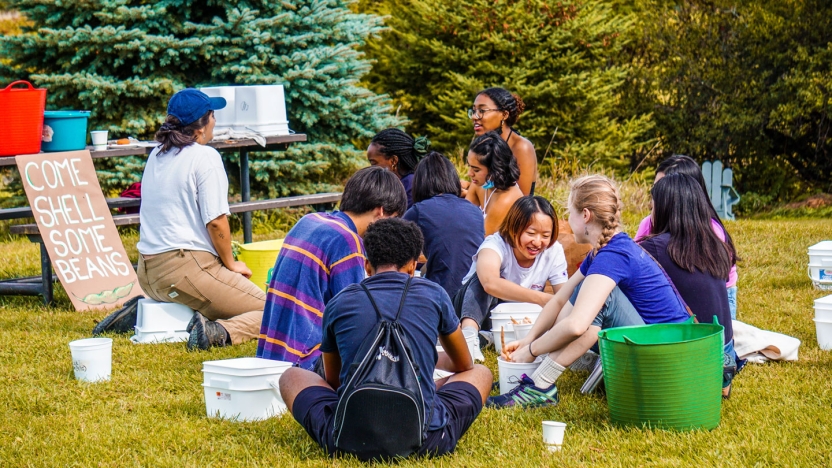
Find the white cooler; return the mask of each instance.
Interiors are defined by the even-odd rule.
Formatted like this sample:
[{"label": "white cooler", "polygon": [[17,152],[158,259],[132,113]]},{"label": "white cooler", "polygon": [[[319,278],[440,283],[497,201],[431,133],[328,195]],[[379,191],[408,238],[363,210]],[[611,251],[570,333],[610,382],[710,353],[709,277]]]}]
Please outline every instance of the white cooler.
[{"label": "white cooler", "polygon": [[288,362],[249,357],[243,358],[203,362],[204,380],[203,384],[207,415],[211,417],[216,417],[244,421],[253,421],[265,419],[284,413],[286,407],[280,395],[278,382],[284,371],[293,365]]}]

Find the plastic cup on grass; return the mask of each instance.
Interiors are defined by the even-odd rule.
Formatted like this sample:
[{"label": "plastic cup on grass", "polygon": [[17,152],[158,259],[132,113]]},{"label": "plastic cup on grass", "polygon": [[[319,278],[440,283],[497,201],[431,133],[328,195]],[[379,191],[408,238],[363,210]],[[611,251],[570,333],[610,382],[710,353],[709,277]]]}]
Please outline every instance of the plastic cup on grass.
[{"label": "plastic cup on grass", "polygon": [[566,427],[566,423],[553,421],[542,421],[542,430],[543,440],[549,451],[560,451],[562,446]]}]

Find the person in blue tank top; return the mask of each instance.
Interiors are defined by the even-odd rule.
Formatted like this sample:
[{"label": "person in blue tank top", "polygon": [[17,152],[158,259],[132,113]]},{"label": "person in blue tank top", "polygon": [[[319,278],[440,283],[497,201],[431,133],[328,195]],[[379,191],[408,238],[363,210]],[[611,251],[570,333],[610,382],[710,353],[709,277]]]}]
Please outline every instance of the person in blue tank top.
[{"label": "person in blue tank top", "polygon": [[478,208],[460,196],[462,186],[454,165],[444,156],[437,152],[430,152],[417,166],[414,174],[413,193],[415,204],[404,214],[403,218],[418,225],[425,239],[424,254],[427,259],[424,277],[438,284],[453,298],[462,285],[462,280],[470,267],[473,256],[484,239],[484,227],[482,213]]},{"label": "person in blue tank top", "polygon": [[552,405],[557,402],[556,380],[566,368],[579,358],[597,342],[598,333],[601,329],[644,324],[685,322],[690,316],[685,305],[667,276],[656,261],[620,229],[621,204],[617,189],[611,180],[598,174],[573,180],[568,203],[569,222],[577,243],[588,243],[593,246],[580,268],[546,305],[526,338],[506,344],[502,358],[516,362],[532,362],[539,356],[545,357],[531,376],[523,376],[519,385],[503,396],[488,398],[491,407]]}]

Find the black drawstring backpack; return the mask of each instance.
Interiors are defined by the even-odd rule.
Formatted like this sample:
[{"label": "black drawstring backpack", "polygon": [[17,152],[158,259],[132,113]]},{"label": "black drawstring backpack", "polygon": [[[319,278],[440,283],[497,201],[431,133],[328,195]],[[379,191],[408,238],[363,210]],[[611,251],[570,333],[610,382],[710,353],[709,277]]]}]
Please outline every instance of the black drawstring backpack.
[{"label": "black drawstring backpack", "polygon": [[408,456],[418,451],[424,442],[430,418],[425,418],[426,408],[419,381],[419,369],[413,360],[410,345],[398,321],[403,308],[412,278],[407,281],[394,322],[389,322],[383,318],[370,292],[365,285],[361,285],[368,296],[378,317],[378,322],[362,343],[351,366],[350,373],[336,410],[334,428],[335,447],[339,451],[353,454],[363,461],[389,459]]}]

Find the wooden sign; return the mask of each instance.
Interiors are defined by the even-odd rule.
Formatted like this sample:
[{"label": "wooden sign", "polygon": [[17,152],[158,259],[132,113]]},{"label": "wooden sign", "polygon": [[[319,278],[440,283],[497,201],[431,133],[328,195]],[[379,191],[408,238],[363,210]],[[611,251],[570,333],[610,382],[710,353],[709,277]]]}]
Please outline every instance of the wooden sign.
[{"label": "wooden sign", "polygon": [[126,253],[101,190],[89,151],[78,151],[16,156],[16,163],[41,236],[55,270],[76,310],[113,308],[142,293],[136,274]]}]

